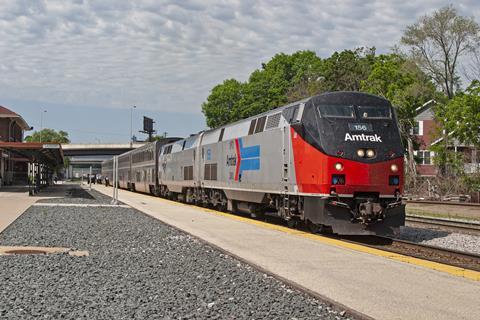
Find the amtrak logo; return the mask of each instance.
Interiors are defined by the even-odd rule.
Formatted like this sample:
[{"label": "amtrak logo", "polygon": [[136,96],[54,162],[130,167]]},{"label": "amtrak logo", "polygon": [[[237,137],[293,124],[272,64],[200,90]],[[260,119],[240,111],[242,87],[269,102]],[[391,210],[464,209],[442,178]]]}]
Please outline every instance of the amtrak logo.
[{"label": "amtrak logo", "polygon": [[231,156],[227,155],[227,166],[235,166],[235,171],[234,176],[230,178],[232,178],[236,181],[241,181],[243,171],[248,171],[250,170],[255,171],[260,169],[260,145],[245,147],[243,146],[243,142],[241,138],[239,138],[234,140],[234,146],[232,145],[232,149],[235,148],[235,155]]},{"label": "amtrak logo", "polygon": [[344,142],[345,141],[356,141],[375,142],[382,142],[381,137],[382,136],[376,135],[378,134],[372,135],[368,135],[362,134],[352,135],[348,133],[346,133]]}]

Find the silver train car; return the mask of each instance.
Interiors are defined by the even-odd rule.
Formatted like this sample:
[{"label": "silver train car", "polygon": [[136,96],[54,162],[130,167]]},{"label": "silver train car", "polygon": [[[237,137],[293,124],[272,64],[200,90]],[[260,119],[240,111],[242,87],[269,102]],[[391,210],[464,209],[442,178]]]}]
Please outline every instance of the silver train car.
[{"label": "silver train car", "polygon": [[131,151],[130,153],[131,159],[130,166],[131,170],[130,179],[127,183],[127,188],[133,191],[137,191],[145,193],[155,194],[158,189],[158,181],[157,177],[158,163],[158,157],[160,142],[152,142]]},{"label": "silver train car", "polygon": [[[156,195],[160,189],[158,182],[158,158],[161,146],[167,143],[181,139],[176,137],[169,137],[159,141],[151,142],[122,154],[118,156],[118,187],[126,189]],[[113,158],[102,162],[102,169],[101,173],[103,178],[103,183],[109,185],[113,185]]]},{"label": "silver train car", "polygon": [[246,213],[253,216],[266,215],[276,216],[285,220],[292,226],[300,222],[305,223],[314,231],[325,230],[340,234],[391,234],[396,232],[405,221],[405,211],[401,199],[403,188],[403,149],[393,108],[387,100],[372,95],[355,92],[334,92],[311,97],[246,119],[184,138],[161,146],[155,142],[119,156],[119,187],[135,190],[203,206],[211,206],[220,210]]},{"label": "silver train car", "polygon": [[104,161],[103,160],[101,169],[102,183],[103,183],[107,186],[110,186],[113,182],[113,159],[109,159],[109,160]]}]

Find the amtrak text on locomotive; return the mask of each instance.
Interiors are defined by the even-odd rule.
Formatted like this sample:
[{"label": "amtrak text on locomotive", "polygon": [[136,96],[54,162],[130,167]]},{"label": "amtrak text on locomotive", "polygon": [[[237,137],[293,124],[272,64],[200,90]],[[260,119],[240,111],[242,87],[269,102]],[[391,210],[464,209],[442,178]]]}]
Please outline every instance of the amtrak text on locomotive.
[{"label": "amtrak text on locomotive", "polygon": [[345,141],[359,141],[378,142],[382,142],[381,137],[382,136],[376,135],[378,134],[372,135],[368,135],[362,134],[352,135],[348,133],[346,133],[344,142]]}]

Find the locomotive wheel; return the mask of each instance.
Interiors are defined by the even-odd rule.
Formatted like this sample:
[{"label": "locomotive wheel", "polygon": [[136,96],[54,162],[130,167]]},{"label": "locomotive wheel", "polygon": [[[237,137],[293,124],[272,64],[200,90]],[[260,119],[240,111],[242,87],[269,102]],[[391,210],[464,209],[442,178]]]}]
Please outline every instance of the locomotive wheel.
[{"label": "locomotive wheel", "polygon": [[223,202],[219,202],[216,207],[217,210],[223,212],[227,212],[227,202],[221,203]]},{"label": "locomotive wheel", "polygon": [[310,221],[308,221],[307,224],[309,231],[313,233],[317,233],[321,232],[322,228],[322,227],[318,225],[313,223]]},{"label": "locomotive wheel", "polygon": [[296,228],[298,225],[298,221],[294,219],[290,219],[285,222],[287,222],[287,226],[290,228]]}]

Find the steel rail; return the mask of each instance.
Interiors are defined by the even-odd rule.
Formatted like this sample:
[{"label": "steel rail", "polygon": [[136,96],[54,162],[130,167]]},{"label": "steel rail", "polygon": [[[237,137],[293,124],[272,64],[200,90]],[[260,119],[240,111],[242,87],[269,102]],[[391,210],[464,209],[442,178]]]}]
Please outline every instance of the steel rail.
[{"label": "steel rail", "polygon": [[416,225],[429,226],[435,229],[450,231],[455,231],[460,233],[476,235],[480,235],[480,222],[460,221],[440,218],[430,217],[426,217],[415,215],[407,215],[406,222],[414,226]]},{"label": "steel rail", "polygon": [[464,202],[444,201],[437,201],[417,200],[403,200],[408,204],[410,203],[415,204],[427,204],[440,205],[455,206],[472,207],[476,207],[480,209],[480,203],[470,203]]}]

